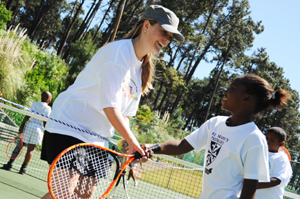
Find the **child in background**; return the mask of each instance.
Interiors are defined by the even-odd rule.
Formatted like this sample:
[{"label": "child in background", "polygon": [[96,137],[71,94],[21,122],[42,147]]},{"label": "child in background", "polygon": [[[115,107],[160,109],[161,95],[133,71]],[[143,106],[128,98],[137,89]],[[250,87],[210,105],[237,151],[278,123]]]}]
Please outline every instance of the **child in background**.
[{"label": "child in background", "polygon": [[[32,157],[34,152],[35,146],[40,146],[42,142],[43,135],[44,129],[46,122],[29,116],[25,116],[19,130],[20,135],[22,132],[22,139],[23,143],[28,144],[27,149],[27,150],[24,161],[21,167],[19,172],[20,174],[24,174],[29,163]],[[43,91],[41,95],[41,101],[39,102],[33,102],[30,108],[32,110],[44,115],[49,116],[51,112],[51,108],[48,104],[52,101],[52,94],[48,91]],[[3,165],[3,169],[8,170],[10,170],[16,157],[19,155],[21,148],[21,141],[19,141],[19,142],[11,155],[12,159],[10,159],[8,163]]]},{"label": "child in background", "polygon": [[276,127],[272,127],[267,130],[266,137],[269,149],[269,162],[270,182],[259,182],[257,188],[256,195],[255,199],[282,199],[284,195],[284,189],[287,185],[289,181],[292,174],[292,170],[290,162],[288,155],[284,152],[280,152],[281,147],[283,147],[286,139],[286,132],[282,128]]},{"label": "child in background", "polygon": [[139,163],[130,163],[129,165],[130,169],[127,180],[127,185],[130,179],[131,178],[132,178],[134,182],[134,186],[137,186],[138,183],[134,176],[134,169],[136,169],[138,164]]},{"label": "child in background", "polygon": [[[236,78],[231,84],[227,91],[224,92],[224,97],[222,103],[222,109],[231,112],[232,116],[217,116],[210,119],[200,126],[201,127],[182,140],[171,141],[160,144],[161,151],[157,153],[172,155],[177,155],[186,153],[193,150],[197,152],[205,148],[205,163],[204,167],[202,193],[199,199],[238,199],[254,199],[258,181],[269,182],[268,149],[265,137],[252,120],[252,116],[270,107],[273,109],[281,109],[287,102],[290,96],[285,90],[278,89],[274,92],[269,83],[265,80],[256,75],[248,74]],[[146,144],[142,147],[145,149],[155,144]]]}]

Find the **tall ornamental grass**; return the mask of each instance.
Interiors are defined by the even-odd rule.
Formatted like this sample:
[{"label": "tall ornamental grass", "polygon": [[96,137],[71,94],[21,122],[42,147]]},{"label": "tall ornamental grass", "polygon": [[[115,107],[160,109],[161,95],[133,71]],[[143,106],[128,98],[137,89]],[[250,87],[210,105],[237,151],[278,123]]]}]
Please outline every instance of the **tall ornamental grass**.
[{"label": "tall ornamental grass", "polygon": [[26,29],[22,29],[17,35],[17,30],[20,28],[17,25],[12,31],[11,27],[8,31],[1,30],[0,33],[0,92],[2,93],[2,97],[14,101],[16,98],[16,94],[17,90],[21,88],[25,83],[25,75],[27,71],[31,68],[33,64],[33,60],[24,48],[24,41],[26,38]]}]

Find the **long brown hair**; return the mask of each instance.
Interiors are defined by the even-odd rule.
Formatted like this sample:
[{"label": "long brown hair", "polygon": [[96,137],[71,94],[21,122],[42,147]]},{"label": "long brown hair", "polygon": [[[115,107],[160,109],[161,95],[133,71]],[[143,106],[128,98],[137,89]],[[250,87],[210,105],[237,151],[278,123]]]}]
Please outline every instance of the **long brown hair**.
[{"label": "long brown hair", "polygon": [[[142,94],[146,94],[153,88],[152,86],[152,82],[154,78],[155,72],[155,66],[153,63],[153,58],[152,53],[148,53],[143,57],[142,72]],[[150,24],[153,25],[159,22],[155,21],[157,20],[146,19],[142,19],[136,23],[136,26],[128,33],[124,36],[124,39],[128,39],[131,38],[133,39],[140,35],[142,31],[143,24],[145,20],[149,20]]]}]

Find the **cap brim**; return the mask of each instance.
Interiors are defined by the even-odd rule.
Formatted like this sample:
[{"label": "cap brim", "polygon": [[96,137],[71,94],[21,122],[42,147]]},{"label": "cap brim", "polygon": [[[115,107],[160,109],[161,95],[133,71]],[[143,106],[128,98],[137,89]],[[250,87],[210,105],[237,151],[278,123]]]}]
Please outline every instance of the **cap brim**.
[{"label": "cap brim", "polygon": [[172,26],[167,24],[161,24],[159,21],[159,23],[163,29],[167,31],[172,33],[174,38],[180,42],[183,42],[184,40],[184,36],[176,29]]}]

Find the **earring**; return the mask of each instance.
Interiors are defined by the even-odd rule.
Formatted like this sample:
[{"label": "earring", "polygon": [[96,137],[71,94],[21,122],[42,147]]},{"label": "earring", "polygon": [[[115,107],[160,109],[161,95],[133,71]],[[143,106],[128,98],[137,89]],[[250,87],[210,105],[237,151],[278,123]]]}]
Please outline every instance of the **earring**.
[{"label": "earring", "polygon": [[146,33],[146,29],[144,32]]}]

